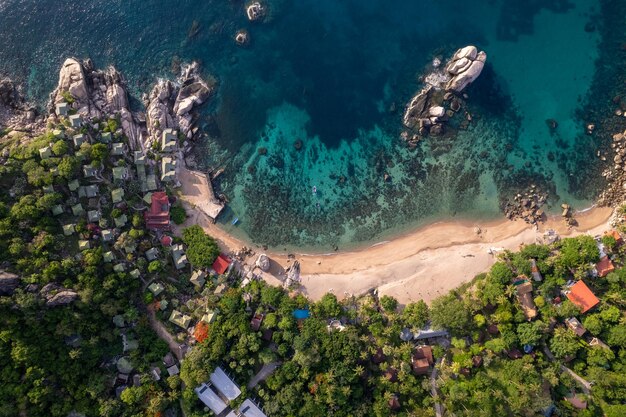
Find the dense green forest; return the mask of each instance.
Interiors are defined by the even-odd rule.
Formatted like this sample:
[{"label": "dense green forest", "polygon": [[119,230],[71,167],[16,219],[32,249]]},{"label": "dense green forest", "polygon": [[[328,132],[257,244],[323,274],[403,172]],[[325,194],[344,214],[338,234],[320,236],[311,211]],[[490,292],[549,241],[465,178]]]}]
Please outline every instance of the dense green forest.
[{"label": "dense green forest", "polygon": [[[622,268],[626,250],[617,234],[595,239],[589,236],[564,239],[550,245],[527,245],[517,253],[504,252],[491,269],[470,283],[427,304],[421,300],[401,307],[394,298],[372,294],[340,300],[330,293],[315,303],[298,293],[253,280],[244,285],[236,271],[219,279],[228,289],[214,294],[215,281],[200,293],[189,284],[189,271],[176,272],[166,247],[158,260],[149,262],[143,254],[156,243],[135,208],[144,204],[135,184],[110,178],[112,168],[130,165],[124,158],[112,158],[102,138],[117,130],[113,119],[75,131],[66,124],[25,144],[18,135],[0,138],[0,271],[6,277],[0,298],[0,416],[66,416],[73,412],[87,416],[144,416],[181,415],[181,405],[189,417],[210,415],[193,391],[219,365],[233,375],[246,397],[256,399],[268,416],[433,416],[438,403],[449,416],[533,416],[551,412],[560,416],[626,416],[626,268]],[[169,348],[149,327],[148,308],[155,308],[155,299],[145,286],[156,278],[167,279],[170,299],[180,290],[186,307],[201,304],[215,313],[214,321],[175,336],[193,343],[181,366],[181,375],[167,376],[162,360]],[[86,164],[100,171],[98,219],[91,222],[71,210],[79,204],[87,207],[94,202],[70,189],[75,179],[88,186],[82,174]],[[218,252],[214,241],[194,227],[175,240],[186,244],[190,261],[197,267],[208,267]],[[580,282],[599,299],[585,312],[566,295]],[[122,356],[129,361],[140,382],[116,394]],[[449,336],[430,341],[412,339],[427,327],[449,330]],[[276,371],[249,390],[246,383],[266,364],[277,364]],[[427,341],[431,345],[435,363],[419,367],[416,354]],[[104,241],[102,232],[124,216],[128,218],[112,241]],[[596,276],[594,264],[612,259],[610,272]],[[111,202],[111,189],[124,188],[125,198],[121,205]],[[69,133],[89,136],[92,142],[75,146]],[[254,316],[263,316],[257,331],[250,323]],[[155,366],[164,377],[157,381],[150,376]],[[576,318],[585,330],[578,335],[572,318]],[[122,340],[137,340],[135,347],[126,349]],[[309,317],[296,319],[295,310],[306,311]],[[6,284],[17,275],[17,285]],[[601,248],[608,256],[601,262]],[[539,272],[541,280],[531,278]]]}]

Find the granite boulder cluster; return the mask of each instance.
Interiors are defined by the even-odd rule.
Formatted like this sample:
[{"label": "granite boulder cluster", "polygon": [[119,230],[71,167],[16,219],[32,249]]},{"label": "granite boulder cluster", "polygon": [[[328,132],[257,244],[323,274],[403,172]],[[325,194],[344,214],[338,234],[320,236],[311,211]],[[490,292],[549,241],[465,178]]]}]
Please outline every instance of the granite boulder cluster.
[{"label": "granite boulder cluster", "polygon": [[[403,124],[407,129],[402,134],[402,138],[411,143],[415,143],[423,137],[430,135],[436,136],[444,133],[446,124],[454,115],[462,110],[466,95],[462,93],[467,86],[477,79],[484,67],[487,58],[486,53],[470,45],[458,50],[442,69],[440,59],[434,59],[432,63],[432,71],[423,77],[424,86],[409,102],[406,107],[403,118]],[[471,120],[471,116],[466,114],[467,121]]]}]

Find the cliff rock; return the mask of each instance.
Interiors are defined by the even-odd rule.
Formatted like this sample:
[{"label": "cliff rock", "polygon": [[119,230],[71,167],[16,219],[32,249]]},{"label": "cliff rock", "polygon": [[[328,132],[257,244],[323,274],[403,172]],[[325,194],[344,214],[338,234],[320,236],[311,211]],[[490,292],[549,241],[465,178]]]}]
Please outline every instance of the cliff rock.
[{"label": "cliff rock", "polygon": [[5,271],[0,271],[0,295],[12,295],[15,290],[19,286],[20,280],[21,280],[19,276]]}]

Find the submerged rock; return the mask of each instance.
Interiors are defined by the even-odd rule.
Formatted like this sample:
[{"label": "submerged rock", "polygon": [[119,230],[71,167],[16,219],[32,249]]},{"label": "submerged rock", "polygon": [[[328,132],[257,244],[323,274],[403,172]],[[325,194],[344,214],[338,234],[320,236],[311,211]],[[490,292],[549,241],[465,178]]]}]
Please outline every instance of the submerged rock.
[{"label": "submerged rock", "polygon": [[234,38],[235,42],[239,45],[241,46],[245,46],[249,44],[250,40],[250,36],[247,30],[243,29],[240,29],[236,34]]}]

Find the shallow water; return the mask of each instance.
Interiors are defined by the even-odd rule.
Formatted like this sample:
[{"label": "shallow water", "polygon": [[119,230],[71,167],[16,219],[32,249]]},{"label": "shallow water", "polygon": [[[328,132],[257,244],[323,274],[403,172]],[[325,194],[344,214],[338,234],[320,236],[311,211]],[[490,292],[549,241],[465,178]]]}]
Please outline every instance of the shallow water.
[{"label": "shallow water", "polygon": [[[204,128],[211,137],[197,149],[207,169],[227,168],[217,187],[231,200],[221,223],[233,233],[273,247],[295,246],[324,250],[383,239],[408,227],[453,217],[484,219],[498,217],[500,199],[532,181],[551,191],[553,205],[563,200],[581,208],[587,205],[600,185],[580,185],[572,176],[593,160],[595,148],[584,133],[584,121],[578,113],[588,96],[601,54],[601,26],[614,1],[601,6],[598,0],[561,1],[515,0],[438,1],[328,0],[270,1],[271,15],[266,23],[248,23],[240,1],[107,1],[77,5],[70,1],[0,0],[0,70],[26,82],[30,97],[44,97],[53,88],[61,61],[69,55],[93,58],[98,66],[114,64],[127,76],[132,92],[146,92],[157,76],[169,76],[177,61],[200,60],[206,72],[220,80],[219,95],[208,108]],[[435,56],[449,57],[456,48],[473,43],[488,53],[488,64],[480,79],[467,90],[473,120],[468,129],[446,138],[429,137],[412,151],[400,139],[402,106],[420,86],[418,79]],[[248,28],[253,41],[247,49],[237,47],[231,39],[238,28]],[[187,35],[194,19],[201,31],[191,39]],[[552,134],[545,120],[557,119],[559,126]],[[237,227],[229,224],[234,216],[240,218]]]}]

